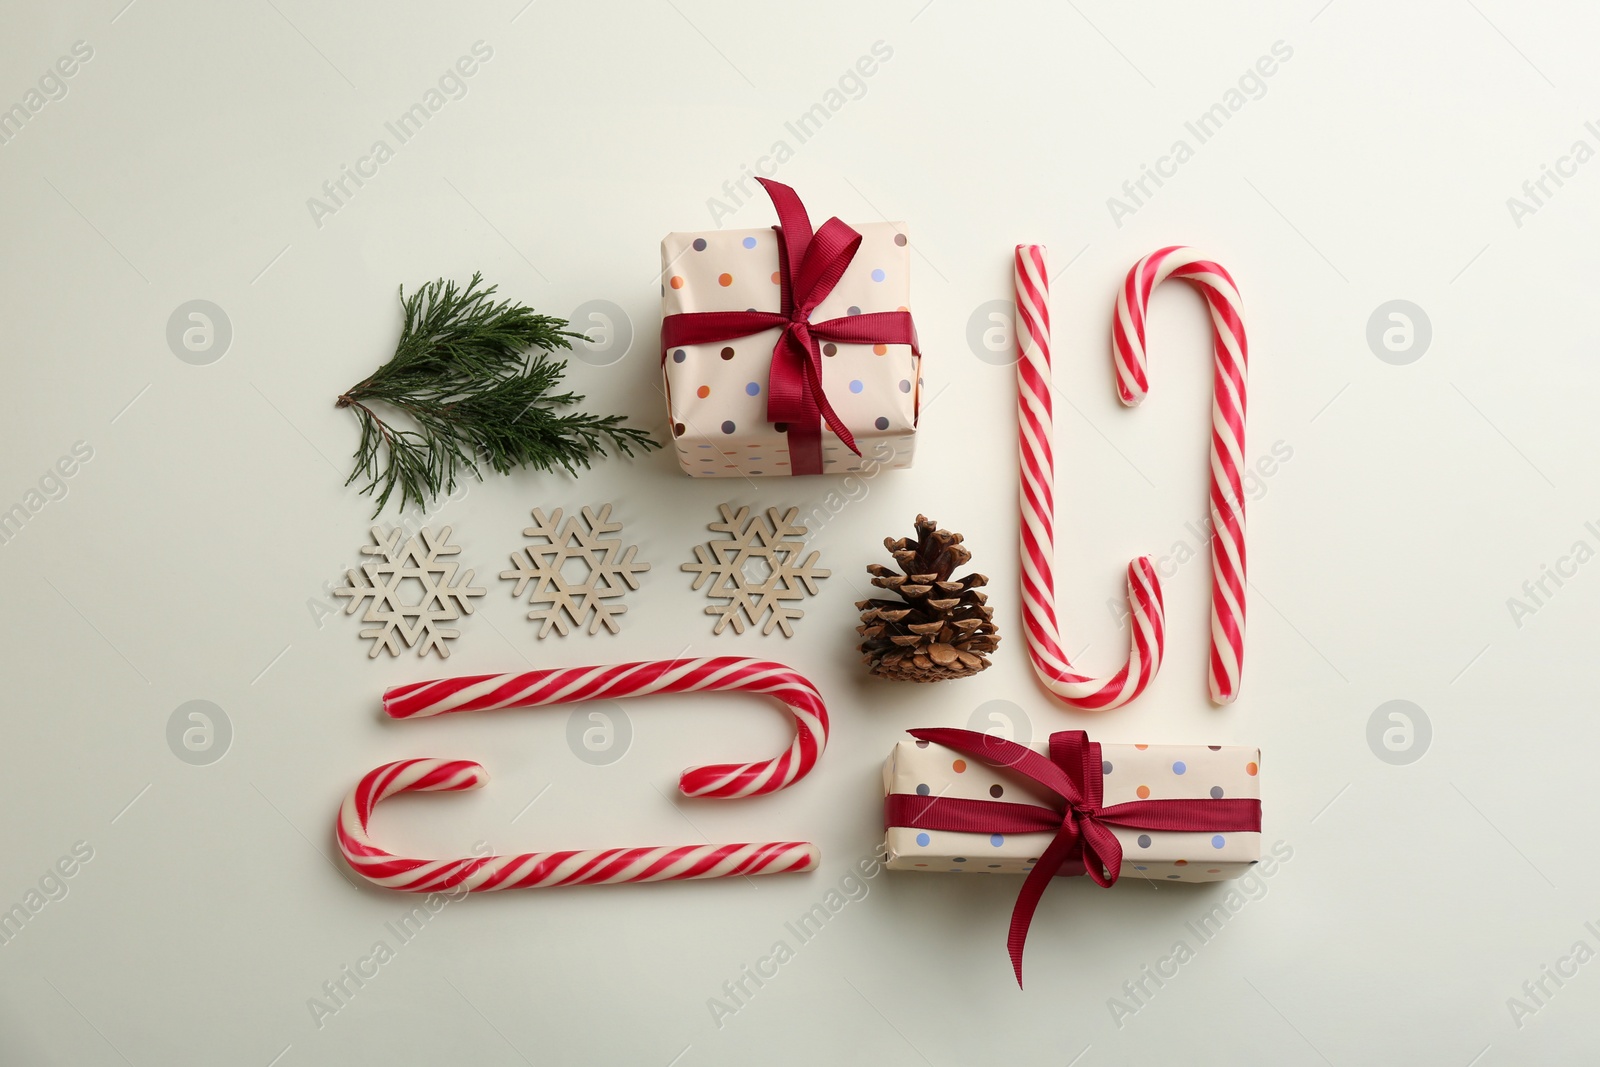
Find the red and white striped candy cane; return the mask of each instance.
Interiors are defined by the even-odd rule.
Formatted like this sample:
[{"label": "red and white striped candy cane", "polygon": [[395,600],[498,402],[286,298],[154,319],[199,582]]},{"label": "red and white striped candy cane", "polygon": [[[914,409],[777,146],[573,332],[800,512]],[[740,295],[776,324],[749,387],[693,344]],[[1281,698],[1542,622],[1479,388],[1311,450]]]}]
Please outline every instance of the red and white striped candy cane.
[{"label": "red and white striped candy cane", "polygon": [[403,792],[458,791],[482,787],[488,777],[481,765],[466,760],[414,759],[385,764],[366,775],[342,804],[337,827],[338,846],[350,866],[369,881],[392,890],[423,893],[455,889],[473,892],[572,885],[693,879],[809,871],[817,866],[820,854],[816,846],[805,841],[564,851],[438,860],[397,857],[372,842],[367,827],[373,809],[380,800]]},{"label": "red and white striped candy cane", "polygon": [[1113,341],[1118,391],[1123,404],[1137,406],[1147,395],[1146,312],[1152,289],[1169,277],[1190,283],[1205,297],[1212,319],[1215,361],[1210,452],[1213,586],[1209,678],[1212,701],[1226,705],[1237,697],[1242,665],[1246,602],[1245,510],[1243,484],[1248,346],[1242,318],[1242,302],[1233,279],[1222,266],[1188,247],[1172,246],[1157,250],[1139,261],[1129,273],[1117,299]]},{"label": "red and white striped candy cane", "polygon": [[1127,589],[1131,627],[1128,659],[1118,671],[1107,677],[1088,676],[1073,667],[1061,642],[1055,606],[1053,525],[1054,521],[1051,368],[1046,249],[1039,245],[1018,245],[1015,254],[1015,285],[1018,314],[1018,383],[1023,617],[1031,662],[1046,687],[1066,703],[1085,709],[1112,709],[1130,701],[1140,693],[1159,669],[1164,642],[1164,612],[1160,582],[1149,557],[1140,557],[1128,566]]},{"label": "red and white striped candy cane", "polygon": [[797,735],[787,751],[772,759],[748,763],[690,767],[680,777],[680,791],[691,797],[734,798],[766,794],[786,787],[809,774],[825,748],[829,727],[828,713],[818,690],[803,676],[783,664],[740,657],[714,657],[534,671],[512,674],[473,676],[414,683],[390,688],[383,695],[384,710],[393,718],[402,719],[480,710],[538,706],[652,694],[704,691],[745,691],[776,697],[794,716]]}]

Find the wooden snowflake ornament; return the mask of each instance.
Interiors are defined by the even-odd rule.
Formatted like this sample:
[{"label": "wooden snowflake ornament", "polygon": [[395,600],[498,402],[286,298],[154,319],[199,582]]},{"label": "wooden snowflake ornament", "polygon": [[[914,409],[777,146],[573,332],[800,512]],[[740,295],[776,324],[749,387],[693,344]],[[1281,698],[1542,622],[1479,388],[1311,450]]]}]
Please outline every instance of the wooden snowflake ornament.
[{"label": "wooden snowflake ornament", "polygon": [[347,571],[347,586],[334,590],[334,595],[350,599],[345,612],[352,615],[370,598],[362,622],[382,624],[359,631],[361,637],[374,639],[368,657],[376,657],[384,648],[392,655],[399,655],[402,647],[418,647],[419,658],[435,648],[443,659],[451,653],[445,641],[459,637],[460,630],[440,626],[474,610],[470,598],[485,595],[487,590],[470,586],[474,571],[468,570],[457,578],[458,563],[440,558],[460,553],[460,547],[449,544],[451,527],[443,527],[437,535],[426,527],[402,546],[405,536],[403,528],[395,528],[386,535],[375,525],[370,531],[374,543],[361,548],[362,555],[381,557],[379,562],[361,564],[359,570]]},{"label": "wooden snowflake ornament", "polygon": [[[720,616],[712,632],[719,635],[730,623],[736,633],[743,633],[746,622],[755,627],[766,620],[761,632],[767,636],[777,627],[787,638],[792,636],[791,622],[802,617],[805,612],[792,604],[818,592],[817,582],[832,572],[815,566],[819,553],[814,551],[802,560],[804,527],[794,524],[799,508],[791,508],[781,516],[778,508],[767,508],[767,523],[750,516],[748,506],[735,513],[728,504],[721,504],[723,521],[709,524],[709,530],[730,535],[695,547],[697,562],[683,564],[681,569],[698,574],[691,587],[698,591],[704,584],[708,598],[726,602],[706,607],[706,614]],[[756,578],[746,569],[752,565],[764,571],[764,577]]]},{"label": "wooden snowflake ornament", "polygon": [[[623,525],[609,521],[612,504],[600,505],[598,513],[587,507],[582,508],[583,527],[575,516],[562,525],[563,511],[557,508],[547,519],[539,508],[532,511],[534,524],[523,531],[526,537],[543,539],[511,555],[512,569],[501,572],[501,579],[516,579],[513,597],[519,599],[531,583],[528,602],[535,606],[527,618],[543,622],[536,637],[545,638],[552,629],[564,637],[568,632],[568,620],[580,628],[590,617],[588,633],[595,635],[603,624],[612,634],[619,631],[618,618],[628,607],[617,601],[630,589],[638,590],[637,574],[649,570],[649,564],[633,562],[637,546],[623,546],[622,540],[607,536],[619,532]],[[563,573],[567,562],[581,559],[585,573],[582,581],[574,584]]]}]

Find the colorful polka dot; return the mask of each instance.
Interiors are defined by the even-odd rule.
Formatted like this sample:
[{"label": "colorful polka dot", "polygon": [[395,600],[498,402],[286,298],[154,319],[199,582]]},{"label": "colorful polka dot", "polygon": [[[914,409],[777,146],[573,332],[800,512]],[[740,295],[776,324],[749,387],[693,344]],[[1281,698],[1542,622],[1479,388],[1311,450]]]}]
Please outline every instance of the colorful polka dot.
[{"label": "colorful polka dot", "polygon": [[1212,751],[1220,751],[1221,746],[1215,745],[1207,745],[1208,749]]},{"label": "colorful polka dot", "polygon": [[990,835],[990,842],[993,847],[1001,847],[1004,843],[1004,835],[999,833],[995,833]]},{"label": "colorful polka dot", "polygon": [[904,379],[899,382],[899,390],[903,393],[909,393],[911,390],[911,384],[909,380]]},{"label": "colorful polka dot", "polygon": [[1246,765],[1246,771],[1248,775],[1253,776],[1258,775],[1258,765],[1254,762],[1248,762]]},{"label": "colorful polka dot", "polygon": [[669,280],[670,287],[674,289],[681,289],[685,283],[685,279],[680,276],[672,276]]},{"label": "colorful polka dot", "polygon": [[1219,834],[1220,835],[1214,835],[1211,839],[1211,844],[1214,849],[1220,849],[1224,847],[1226,842],[1224,836]]},{"label": "colorful polka dot", "polygon": [[964,773],[967,768],[967,762],[961,759],[957,759],[952,762],[952,768],[955,773]]},{"label": "colorful polka dot", "polygon": [[857,394],[861,393],[864,389],[864,383],[858,379],[856,380],[852,380],[849,384],[849,388],[852,393]]},{"label": "colorful polka dot", "polygon": [[887,345],[883,344],[874,344],[873,351],[875,355],[882,356],[887,354]]},{"label": "colorful polka dot", "polygon": [[1136,750],[1142,751],[1148,749],[1149,746],[1146,744],[1135,744]]},{"label": "colorful polka dot", "polygon": [[673,351],[672,356],[673,360],[678,363],[683,363],[686,359],[686,351],[680,348]]},{"label": "colorful polka dot", "polygon": [[720,286],[725,287],[731,286],[733,282],[733,278],[731,274],[727,273],[723,273],[718,276],[718,282]]},{"label": "colorful polka dot", "polygon": [[890,422],[887,417],[879,416],[881,417],[876,418],[874,424],[875,428],[881,431],[885,431],[889,428]]},{"label": "colorful polka dot", "polygon": [[907,243],[907,238],[905,234],[901,233],[896,233],[894,237],[894,243],[898,246],[905,246]]},{"label": "colorful polka dot", "polygon": [[[779,433],[786,433],[788,430],[788,424],[784,422],[779,422],[774,424],[775,431]],[[917,741],[918,747],[927,747],[928,741]]]},{"label": "colorful polka dot", "polygon": [[1165,876],[1168,880],[1180,880],[1180,876],[1176,874],[1169,874]]},{"label": "colorful polka dot", "polygon": [[697,390],[697,396],[703,399],[709,396],[710,392],[710,386],[702,385]]},{"label": "colorful polka dot", "polygon": [[964,863],[968,861],[966,857],[957,856],[952,858],[952,862],[957,863]]},{"label": "colorful polka dot", "polygon": [[781,277],[780,272],[774,271],[770,277],[772,284],[777,285],[781,284]]},{"label": "colorful polka dot", "polygon": [[1183,761],[1175,761],[1172,765],[1173,774],[1182,775],[1186,773],[1187,767]]},{"label": "colorful polka dot", "polygon": [[730,420],[728,421],[724,421],[721,425],[721,429],[724,434],[730,435],[734,433],[736,429],[736,424]]},{"label": "colorful polka dot", "polygon": [[752,236],[748,236],[743,239],[742,244],[744,248],[749,249],[755,248],[757,243],[756,238]]},{"label": "colorful polka dot", "polygon": [[755,382],[751,382],[746,385],[745,390],[748,396],[754,397],[759,395],[761,390],[759,383]]},{"label": "colorful polka dot", "polygon": [[930,843],[930,836],[926,833],[919,833],[915,839],[917,844],[922,847],[927,847]]},{"label": "colorful polka dot", "polygon": [[1174,866],[1187,866],[1189,861],[1184,859],[1174,860]]},{"label": "colorful polka dot", "polygon": [[1111,774],[1113,770],[1113,764],[1107,760],[1102,760],[1102,774]]},{"label": "colorful polka dot", "polygon": [[674,423],[674,435],[680,437],[685,433],[686,429],[683,423]]},{"label": "colorful polka dot", "polygon": [[860,315],[862,312],[860,307],[856,306],[851,306],[847,308],[846,313],[849,316],[853,316]]},{"label": "colorful polka dot", "polygon": [[1141,834],[1137,839],[1137,843],[1140,848],[1149,848],[1151,845],[1151,839],[1149,835],[1145,834]]},{"label": "colorful polka dot", "polygon": [[1147,871],[1149,868],[1145,865],[1134,865],[1134,869],[1140,871]]},{"label": "colorful polka dot", "polygon": [[1002,796],[1004,792],[1003,786],[996,784],[990,787],[989,792],[991,797],[998,798]]},{"label": "colorful polka dot", "polygon": [[[921,739],[915,740],[916,747],[925,748],[929,746],[929,741]],[[777,427],[781,432],[785,428],[784,424],[778,424]]]},{"label": "colorful polka dot", "polygon": [[1148,786],[1144,785],[1139,785],[1136,790],[1136,795],[1141,799],[1147,799],[1150,794],[1150,790]]},{"label": "colorful polka dot", "polygon": [[1206,870],[1208,874],[1220,874],[1222,869],[1218,868],[1210,868]]},{"label": "colorful polka dot", "polygon": [[692,242],[692,246],[695,251],[704,251],[707,247],[707,243],[705,239],[701,238],[697,238]]},{"label": "colorful polka dot", "polygon": [[931,791],[930,786],[925,783],[920,783],[915,788],[915,793],[919,796],[929,796]]},{"label": "colorful polka dot", "polygon": [[871,277],[874,282],[882,282],[885,280],[886,276],[885,272],[881,269],[874,269],[871,273]]},{"label": "colorful polka dot", "polygon": [[1224,795],[1224,791],[1222,787],[1218,786],[1214,786],[1208,791],[1212,799],[1222,799]]},{"label": "colorful polka dot", "polygon": [[823,354],[830,357],[837,355],[837,345],[831,342],[823,345]]},{"label": "colorful polka dot", "polygon": [[724,360],[729,360],[733,359],[736,353],[735,349],[730,346],[721,348],[719,355]]}]

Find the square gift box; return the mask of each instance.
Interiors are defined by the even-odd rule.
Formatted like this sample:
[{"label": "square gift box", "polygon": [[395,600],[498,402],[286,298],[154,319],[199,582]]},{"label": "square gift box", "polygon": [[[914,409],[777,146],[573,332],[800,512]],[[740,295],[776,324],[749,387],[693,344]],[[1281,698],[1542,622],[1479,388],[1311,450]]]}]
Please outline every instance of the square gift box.
[{"label": "square gift box", "polygon": [[[695,477],[778,476],[796,473],[788,425],[769,421],[769,392],[773,385],[774,352],[786,331],[776,324],[754,333],[701,343],[671,344],[663,353],[664,384],[676,450],[683,471]],[[910,343],[858,343],[819,339],[821,391],[857,444],[858,456],[826,426],[820,426],[820,468],[799,473],[875,473],[877,469],[911,466],[921,391],[921,361]],[[671,233],[662,242],[663,315],[668,316],[713,312],[764,312],[783,315],[785,257],[778,228]],[[909,312],[909,244],[904,225],[886,222],[851,225],[861,242],[839,278],[808,316],[811,325],[878,313]]]}]

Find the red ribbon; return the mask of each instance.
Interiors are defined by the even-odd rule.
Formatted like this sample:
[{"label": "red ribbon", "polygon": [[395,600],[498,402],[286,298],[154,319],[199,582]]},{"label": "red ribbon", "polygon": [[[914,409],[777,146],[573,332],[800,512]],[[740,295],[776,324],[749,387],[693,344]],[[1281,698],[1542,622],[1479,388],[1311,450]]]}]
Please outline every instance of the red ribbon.
[{"label": "red ribbon", "polygon": [[1258,799],[1190,799],[1140,800],[1104,807],[1101,746],[1081,731],[1062,731],[1050,735],[1048,757],[1020,744],[971,730],[940,728],[908,731],[916,739],[937,743],[1014,772],[1048,789],[1064,802],[1061,808],[1007,802],[894,794],[885,797],[885,825],[979,833],[1056,832],[1026,878],[1014,907],[1007,944],[1019,987],[1022,983],[1022,956],[1029,926],[1046,886],[1054,876],[1086,874],[1102,888],[1113,884],[1120,875],[1123,850],[1108,824],[1145,830],[1213,832],[1260,832],[1261,811]]},{"label": "red ribbon", "polygon": [[666,316],[662,324],[661,357],[664,364],[669,348],[731,340],[774,328],[783,329],[774,350],[769,377],[767,419],[786,429],[794,475],[822,473],[821,421],[857,456],[861,454],[850,431],[836,413],[823,390],[821,342],[908,344],[920,360],[915,329],[909,312],[901,311],[854,315],[818,322],[809,322],[811,314],[837,284],[859,248],[862,236],[837,218],[831,218],[814,233],[802,202],[791,187],[759,177],[778,213],[781,312],[740,311],[683,313]]}]

